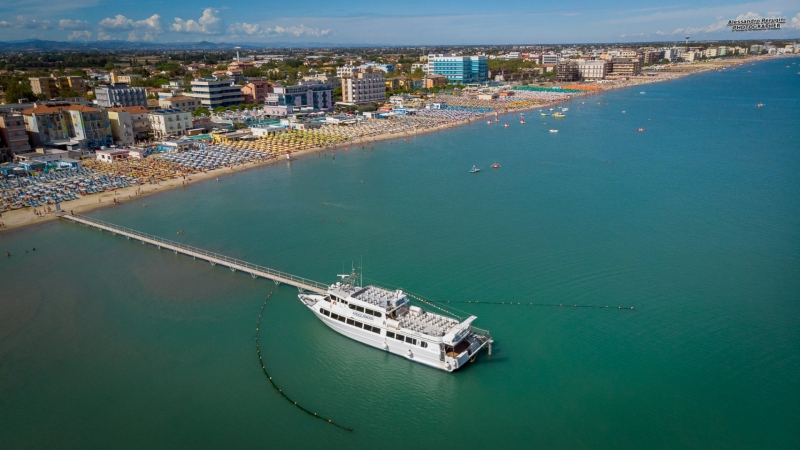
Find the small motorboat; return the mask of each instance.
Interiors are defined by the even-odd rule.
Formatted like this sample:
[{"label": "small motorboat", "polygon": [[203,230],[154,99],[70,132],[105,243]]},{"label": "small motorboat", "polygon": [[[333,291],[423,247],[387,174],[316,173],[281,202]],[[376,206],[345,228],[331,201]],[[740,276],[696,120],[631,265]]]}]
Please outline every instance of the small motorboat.
[{"label": "small motorboat", "polygon": [[622,114],[625,114],[627,112],[624,110],[623,109]]},{"label": "small motorboat", "polygon": [[639,128],[637,128],[637,132],[645,132],[646,130],[645,128],[641,127]]},{"label": "small motorboat", "polygon": [[558,118],[563,118],[566,116],[562,113],[555,113],[554,112],[553,117]]},{"label": "small motorboat", "polygon": [[558,133],[558,130],[552,129],[550,129],[549,132],[552,133]]},{"label": "small motorboat", "polygon": [[508,127],[509,125],[507,121],[504,125],[504,127]]},{"label": "small motorboat", "polygon": [[569,108],[567,107],[563,107],[565,108],[561,108],[562,112],[565,112],[569,110]]},{"label": "small motorboat", "polygon": [[474,173],[481,172],[479,171],[481,170],[474,165],[473,166],[470,170],[469,173]]},{"label": "small motorboat", "polygon": [[525,122],[524,118],[522,119],[521,119],[520,123],[523,124],[525,124]]},{"label": "small motorboat", "polygon": [[640,91],[640,95],[641,93],[642,95],[646,93],[645,91]]},{"label": "small motorboat", "polygon": [[547,116],[550,115],[542,112],[541,115],[542,116]]},{"label": "small motorboat", "polygon": [[487,124],[491,124],[490,125],[493,123],[491,119],[489,119],[488,121],[487,119]]},{"label": "small motorboat", "polygon": [[760,108],[764,106],[764,104],[759,102],[757,105],[758,108]]},{"label": "small motorboat", "polygon": [[495,169],[500,168],[500,166],[498,162],[495,162],[491,167]]}]

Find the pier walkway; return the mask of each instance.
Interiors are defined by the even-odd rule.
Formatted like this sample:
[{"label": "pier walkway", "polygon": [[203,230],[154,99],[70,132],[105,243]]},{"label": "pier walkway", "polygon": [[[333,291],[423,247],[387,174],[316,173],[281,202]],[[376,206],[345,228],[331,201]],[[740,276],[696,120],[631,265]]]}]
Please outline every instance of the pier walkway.
[{"label": "pier walkway", "polygon": [[60,218],[125,237],[136,240],[144,244],[149,244],[161,249],[165,249],[197,259],[207,261],[214,266],[219,265],[227,267],[233,271],[241,271],[249,274],[254,278],[262,277],[271,280],[277,284],[286,284],[296,287],[302,291],[309,291],[325,295],[329,285],[315,281],[219,254],[176,242],[138,231],[84,216],[61,213]]}]

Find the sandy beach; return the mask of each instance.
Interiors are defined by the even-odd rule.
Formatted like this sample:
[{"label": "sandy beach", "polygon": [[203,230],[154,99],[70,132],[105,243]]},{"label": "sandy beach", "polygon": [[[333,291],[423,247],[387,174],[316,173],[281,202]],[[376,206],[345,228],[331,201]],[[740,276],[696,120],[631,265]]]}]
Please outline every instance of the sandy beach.
[{"label": "sandy beach", "polygon": [[[146,198],[154,194],[177,188],[190,189],[193,184],[206,180],[225,176],[251,168],[286,160],[280,156],[263,161],[249,163],[231,168],[227,167],[193,174],[184,179],[180,177],[151,184],[145,183],[100,194],[95,194],[60,203],[61,210],[67,213],[83,214],[99,208],[118,207],[146,207]],[[407,138],[460,126],[492,116],[495,112],[489,112],[481,116],[475,116],[471,119],[455,121],[433,127],[404,132],[383,134],[359,138],[333,146],[309,148],[293,152],[292,159],[296,159],[304,155],[312,153],[330,152],[346,148],[388,140]],[[694,70],[670,73],[668,77],[639,77],[627,80],[619,80],[603,86],[603,90],[591,91],[572,95],[572,99],[577,97],[603,93],[609,90],[619,89],[672,80],[703,72],[741,64],[755,60],[728,60],[725,64],[708,64],[694,67]],[[36,215],[33,208],[26,208],[2,213],[0,220],[5,226],[0,229],[1,233],[22,227],[46,222],[58,218],[53,205],[49,205],[53,212]],[[521,108],[508,108],[499,104],[498,110],[503,114],[522,112],[556,105],[563,101],[552,101]],[[43,206],[35,209],[43,212]]]}]

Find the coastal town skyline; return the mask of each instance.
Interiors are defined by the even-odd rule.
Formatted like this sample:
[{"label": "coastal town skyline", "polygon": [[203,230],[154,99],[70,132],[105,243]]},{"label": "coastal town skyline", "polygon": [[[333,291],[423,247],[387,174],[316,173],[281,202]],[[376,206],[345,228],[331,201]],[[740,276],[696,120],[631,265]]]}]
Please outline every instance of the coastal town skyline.
[{"label": "coastal town skyline", "polygon": [[[35,39],[78,42],[113,41],[168,43],[211,41],[261,44],[376,45],[498,45],[518,43],[580,43],[603,42],[682,41],[686,35],[695,40],[753,39],[792,39],[800,33],[800,10],[795,3],[781,0],[739,3],[712,1],[695,4],[664,5],[658,2],[639,2],[621,1],[599,7],[577,0],[554,6],[537,6],[514,1],[504,3],[501,9],[485,12],[480,4],[468,2],[457,5],[412,3],[400,13],[390,6],[363,1],[344,9],[313,1],[297,5],[271,5],[268,10],[254,12],[233,4],[195,5],[180,1],[162,4],[84,0],[66,5],[50,5],[43,9],[43,2],[37,1],[0,6],[0,41]],[[732,33],[727,20],[761,19],[768,17],[785,17],[786,21],[779,30]]]}]

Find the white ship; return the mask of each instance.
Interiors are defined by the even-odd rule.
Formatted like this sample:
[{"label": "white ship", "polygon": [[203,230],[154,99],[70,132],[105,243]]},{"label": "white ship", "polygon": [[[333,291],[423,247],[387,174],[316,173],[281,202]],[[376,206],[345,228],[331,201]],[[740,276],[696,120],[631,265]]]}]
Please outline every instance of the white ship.
[{"label": "white ship", "polygon": [[342,281],[330,286],[326,295],[312,294],[300,294],[299,299],[324,323],[338,333],[365,344],[441,370],[452,372],[475,360],[479,351],[488,346],[490,355],[492,340],[488,332],[471,326],[477,316],[472,316],[462,321],[410,305],[408,295],[401,290],[390,290],[374,286],[358,287],[358,277],[353,273],[349,275],[340,275]]}]

